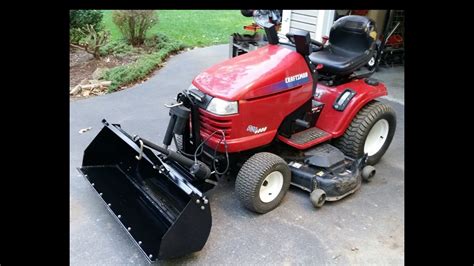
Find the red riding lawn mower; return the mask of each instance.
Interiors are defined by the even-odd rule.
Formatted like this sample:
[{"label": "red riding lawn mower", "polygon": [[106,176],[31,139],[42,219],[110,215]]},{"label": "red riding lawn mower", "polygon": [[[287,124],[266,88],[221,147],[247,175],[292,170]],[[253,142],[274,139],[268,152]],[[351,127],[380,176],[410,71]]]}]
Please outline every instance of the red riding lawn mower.
[{"label": "red riding lawn mower", "polygon": [[[175,103],[168,105],[170,118],[162,146],[135,135],[130,135],[118,125],[103,120],[104,127],[85,150],[81,172],[104,201],[108,209],[150,261],[177,257],[201,250],[208,238],[212,222],[209,199],[205,195],[222,176],[235,176],[235,191],[244,207],[258,213],[267,213],[278,206],[291,184],[307,191],[314,206],[319,208],[327,201],[339,200],[357,191],[363,181],[370,181],[375,173],[374,165],[379,161],[391,143],[396,128],[396,118],[392,107],[375,99],[388,94],[384,84],[369,77],[374,71],[355,75],[355,71],[368,63],[374,52],[375,42],[371,35],[374,25],[368,18],[359,16],[345,16],[336,21],[331,29],[328,45],[312,41],[307,31],[294,31],[287,34],[288,42],[280,42],[274,24],[260,17],[257,12],[255,19],[265,31],[268,45],[210,67],[195,78],[189,88],[179,93]],[[174,139],[176,150],[168,148]]]}]

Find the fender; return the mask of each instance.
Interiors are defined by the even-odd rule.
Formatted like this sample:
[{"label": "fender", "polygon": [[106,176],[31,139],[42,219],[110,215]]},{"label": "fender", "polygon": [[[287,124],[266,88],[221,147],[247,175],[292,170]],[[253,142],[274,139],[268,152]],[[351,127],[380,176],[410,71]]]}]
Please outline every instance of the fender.
[{"label": "fender", "polygon": [[[362,107],[371,101],[377,98],[388,94],[385,86],[381,81],[376,85],[368,85],[363,79],[360,79],[332,87],[318,83],[314,99],[325,104],[320,116],[316,124],[317,127],[331,134],[334,139],[344,134],[345,131],[350,124],[352,120]],[[338,111],[332,107],[334,103],[340,94],[347,89],[351,89],[357,93],[355,95],[350,101],[346,108],[342,111]]]}]

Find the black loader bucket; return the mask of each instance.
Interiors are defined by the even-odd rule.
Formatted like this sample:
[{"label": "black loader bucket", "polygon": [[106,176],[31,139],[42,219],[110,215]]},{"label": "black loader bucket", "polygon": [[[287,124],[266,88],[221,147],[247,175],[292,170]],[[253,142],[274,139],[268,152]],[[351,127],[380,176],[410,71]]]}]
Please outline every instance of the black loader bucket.
[{"label": "black loader bucket", "polygon": [[202,249],[208,238],[212,223],[209,201],[202,195],[201,191],[190,183],[196,178],[180,164],[161,154],[156,155],[150,148],[139,144],[118,125],[112,125],[103,120],[104,127],[85,150],[82,167],[78,169],[100,196],[109,210],[147,257],[149,261],[179,257]]}]

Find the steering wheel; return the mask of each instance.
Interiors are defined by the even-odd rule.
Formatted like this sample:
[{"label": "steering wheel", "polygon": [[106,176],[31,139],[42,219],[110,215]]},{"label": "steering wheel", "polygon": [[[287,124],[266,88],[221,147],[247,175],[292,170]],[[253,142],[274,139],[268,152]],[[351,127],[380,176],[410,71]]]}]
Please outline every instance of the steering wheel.
[{"label": "steering wheel", "polygon": [[258,25],[264,28],[268,28],[274,25],[277,25],[281,23],[281,15],[279,11],[277,10],[254,10],[253,12],[253,16],[254,20],[257,24]]}]

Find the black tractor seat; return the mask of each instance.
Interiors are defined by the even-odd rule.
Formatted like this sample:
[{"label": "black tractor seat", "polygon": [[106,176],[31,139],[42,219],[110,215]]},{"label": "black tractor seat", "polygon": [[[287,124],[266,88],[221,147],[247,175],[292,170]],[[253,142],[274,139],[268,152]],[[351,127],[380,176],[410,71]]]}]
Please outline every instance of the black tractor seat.
[{"label": "black tractor seat", "polygon": [[309,58],[314,65],[321,64],[324,66],[320,71],[325,73],[339,75],[347,75],[352,73],[356,70],[365,65],[372,57],[372,53],[369,51],[362,53],[353,53],[346,51],[337,49],[333,47],[328,47],[321,51],[310,54]]},{"label": "black tractor seat", "polygon": [[366,17],[353,15],[343,17],[337,20],[331,28],[328,45],[322,49],[309,55],[309,58],[314,65],[322,64],[323,68],[319,70],[319,72],[332,75],[348,75],[352,73],[362,66],[366,65],[373,55],[375,48],[375,41],[369,34],[376,29],[373,21]]}]

